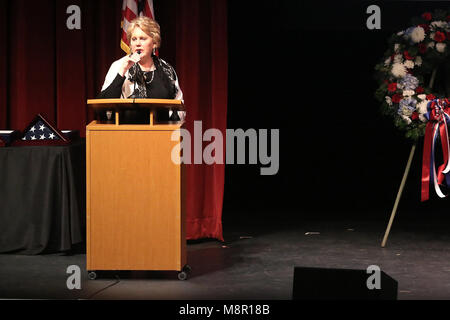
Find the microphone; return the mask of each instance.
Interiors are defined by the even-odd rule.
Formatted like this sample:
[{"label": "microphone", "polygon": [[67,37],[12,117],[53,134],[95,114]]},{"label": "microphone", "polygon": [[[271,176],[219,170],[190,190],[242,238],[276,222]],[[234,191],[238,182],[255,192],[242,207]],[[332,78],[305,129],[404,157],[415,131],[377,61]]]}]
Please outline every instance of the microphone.
[{"label": "microphone", "polygon": [[135,62],[136,61],[132,67],[130,68],[134,69],[134,74],[132,78],[132,80],[134,83],[133,87],[134,87],[133,91],[134,91],[130,98],[139,98],[135,95],[137,95],[136,88],[138,81],[140,85],[145,85],[144,78],[144,76],[138,64],[140,60],[140,54],[142,53],[142,49],[137,49],[134,53],[129,56],[131,57],[135,56],[134,57]]},{"label": "microphone", "polygon": [[[145,85],[144,80],[144,75],[140,67],[138,65],[137,68],[137,81],[139,81],[141,85]],[[140,60],[140,56],[142,52],[142,49],[137,49],[136,52],[139,56],[139,60]],[[137,62],[136,63],[137,65]]]},{"label": "microphone", "polygon": [[134,62],[135,60],[135,64],[140,61],[141,57],[140,56],[142,52],[142,50],[141,49],[137,49],[134,53],[130,53],[129,57],[133,59]]}]

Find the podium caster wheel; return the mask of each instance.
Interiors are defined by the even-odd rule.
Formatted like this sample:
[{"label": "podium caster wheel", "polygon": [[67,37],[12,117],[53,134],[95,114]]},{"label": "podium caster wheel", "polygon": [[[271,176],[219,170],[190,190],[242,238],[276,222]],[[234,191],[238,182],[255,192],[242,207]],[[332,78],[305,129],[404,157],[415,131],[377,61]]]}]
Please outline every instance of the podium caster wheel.
[{"label": "podium caster wheel", "polygon": [[184,271],[182,271],[178,273],[178,279],[182,281],[183,281],[187,279],[187,273]]},{"label": "podium caster wheel", "polygon": [[97,275],[95,271],[90,271],[88,274],[89,281],[90,280],[95,280],[97,277]]},{"label": "podium caster wheel", "polygon": [[181,280],[186,280],[188,276],[188,275],[192,270],[192,269],[189,265],[185,265],[182,269],[182,271],[178,273],[178,279]]},{"label": "podium caster wheel", "polygon": [[190,265],[186,265],[183,267],[183,271],[189,273],[193,270],[192,269]]}]

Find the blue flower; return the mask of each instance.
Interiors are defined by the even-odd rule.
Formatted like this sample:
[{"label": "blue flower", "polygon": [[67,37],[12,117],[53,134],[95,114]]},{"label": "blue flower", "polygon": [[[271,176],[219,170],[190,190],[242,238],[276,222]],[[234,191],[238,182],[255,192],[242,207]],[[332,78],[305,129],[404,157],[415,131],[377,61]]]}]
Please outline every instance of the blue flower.
[{"label": "blue flower", "polygon": [[404,32],[405,37],[406,36],[410,36],[413,31],[415,28],[416,27],[411,27],[407,28]]},{"label": "blue flower", "polygon": [[401,86],[403,90],[414,90],[418,87],[419,81],[417,78],[409,74],[406,74],[402,79],[400,82]]},{"label": "blue flower", "polygon": [[399,104],[398,114],[401,115],[407,116],[411,116],[414,111],[416,110],[417,100],[409,97],[401,100]]}]

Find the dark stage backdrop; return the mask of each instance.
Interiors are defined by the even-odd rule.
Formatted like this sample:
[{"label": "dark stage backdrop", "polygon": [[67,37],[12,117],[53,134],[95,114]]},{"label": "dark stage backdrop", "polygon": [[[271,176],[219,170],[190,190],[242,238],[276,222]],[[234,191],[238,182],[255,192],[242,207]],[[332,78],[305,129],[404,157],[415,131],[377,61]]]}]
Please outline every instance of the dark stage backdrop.
[{"label": "dark stage backdrop", "polygon": [[[109,66],[124,54],[119,47],[122,0],[48,0],[32,1],[22,0],[12,1],[0,0],[0,36],[2,43],[0,50],[0,128],[23,130],[37,113],[41,113],[60,129],[77,129],[85,136],[85,127],[93,117],[86,108],[86,99],[95,98],[99,92]],[[187,109],[187,129],[193,132],[193,120],[203,120],[203,131],[213,127],[224,131],[226,126],[227,98],[227,2],[223,0],[195,0],[191,1],[175,0],[158,1],[154,2],[156,19],[161,23],[163,41],[160,56],[174,66],[178,74]],[[210,238],[222,239],[222,208],[224,181],[224,165],[192,165],[187,168],[187,239]],[[82,30],[67,30],[66,21],[69,16],[66,11],[70,5],[78,5],[81,9]]]},{"label": "dark stage backdrop", "polygon": [[[245,219],[252,224],[262,221],[290,221],[294,218],[343,219],[378,219],[388,221],[412,145],[394,126],[392,120],[381,115],[379,105],[374,96],[377,85],[374,79],[374,68],[385,52],[389,35],[410,27],[410,18],[435,9],[449,7],[449,2],[387,1],[246,1],[229,0],[229,91],[228,128],[280,128],[280,170],[276,176],[260,176],[258,165],[247,166],[237,165],[227,166],[224,208],[224,225]],[[447,217],[449,200],[434,198],[425,203],[420,203],[420,182],[422,149],[420,140],[400,205],[396,220],[416,218],[424,220]],[[381,30],[367,30],[366,25],[366,8],[373,3],[381,7]]]}]

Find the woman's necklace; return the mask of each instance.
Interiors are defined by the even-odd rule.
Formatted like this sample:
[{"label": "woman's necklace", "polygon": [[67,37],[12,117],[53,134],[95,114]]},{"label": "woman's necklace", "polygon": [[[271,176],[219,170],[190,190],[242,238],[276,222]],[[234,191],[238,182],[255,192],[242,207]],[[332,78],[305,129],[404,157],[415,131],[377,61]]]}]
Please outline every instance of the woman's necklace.
[{"label": "woman's necklace", "polygon": [[[154,69],[152,72],[151,69],[154,65],[153,61],[151,65],[148,69],[146,68],[149,71],[144,71],[143,69],[145,83],[148,85],[149,84],[153,82],[154,78]],[[150,80],[150,73],[152,74]],[[143,68],[142,65],[141,68]]]},{"label": "woman's necklace", "polygon": [[[144,72],[144,79],[146,83],[147,84],[153,83],[151,82],[154,80],[154,76],[155,72],[153,71],[147,71],[149,72]],[[153,74],[151,75],[151,79],[149,79],[149,73]]]}]

